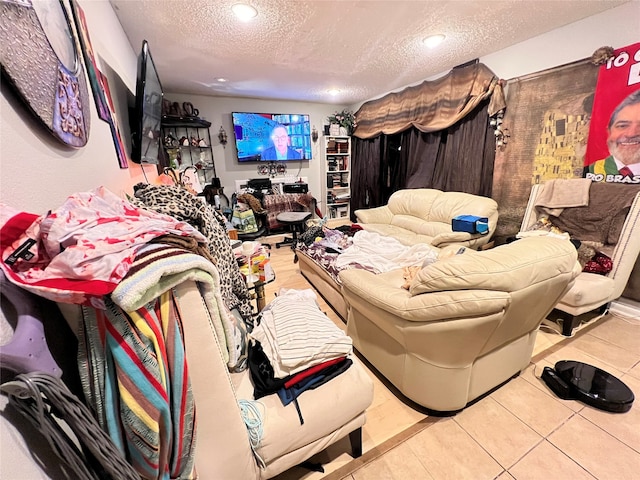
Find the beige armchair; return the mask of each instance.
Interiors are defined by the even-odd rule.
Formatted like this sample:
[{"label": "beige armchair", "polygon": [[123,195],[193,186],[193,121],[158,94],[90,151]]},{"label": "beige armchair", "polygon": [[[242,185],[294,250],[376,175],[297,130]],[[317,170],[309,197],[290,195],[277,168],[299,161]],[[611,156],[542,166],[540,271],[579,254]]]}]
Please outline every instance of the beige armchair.
[{"label": "beige armchair", "polygon": [[429,409],[442,412],[461,410],[466,404],[506,381],[526,367],[530,361],[539,325],[566,291],[580,271],[576,250],[570,242],[552,238],[529,238],[483,251],[467,250],[461,254],[438,261],[423,268],[412,281],[409,290],[403,289],[403,270],[398,270],[376,275],[363,270],[347,270],[340,273],[343,294],[348,306],[347,332],[352,337],[354,346],[370,363],[408,398]]},{"label": "beige armchair", "polygon": [[[592,239],[593,232],[600,233],[593,225],[580,225],[580,220],[585,215],[577,213],[589,209],[588,217],[591,224],[601,222],[609,225],[608,232],[604,232],[601,250],[612,258],[613,268],[607,275],[581,272],[571,289],[561,298],[555,308],[563,313],[562,334],[570,337],[573,330],[581,322],[580,315],[598,309],[603,313],[607,311],[611,302],[621,296],[630,277],[640,253],[640,187],[634,185],[594,183],[590,186],[587,205],[564,208],[557,218],[569,217],[568,219],[557,223],[575,239],[582,240]],[[520,232],[526,232],[543,216],[548,216],[547,212],[539,202],[546,184],[533,185],[521,227]],[[583,179],[571,179],[553,183],[563,191],[580,188]],[[578,219],[573,222],[575,229],[566,226],[572,217],[580,215]],[[578,230],[585,230],[581,227],[589,227],[589,232],[584,238]],[[630,205],[613,211],[611,205]],[[545,198],[551,198],[546,193]],[[556,222],[550,217],[552,223]],[[617,199],[615,204],[612,199]]]}]

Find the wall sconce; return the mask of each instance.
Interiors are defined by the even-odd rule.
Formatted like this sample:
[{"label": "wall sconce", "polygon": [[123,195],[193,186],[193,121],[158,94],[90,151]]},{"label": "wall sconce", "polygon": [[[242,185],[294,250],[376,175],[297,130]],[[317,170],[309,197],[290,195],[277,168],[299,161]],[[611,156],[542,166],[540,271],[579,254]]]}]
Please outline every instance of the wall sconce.
[{"label": "wall sconce", "polygon": [[311,136],[313,142],[316,143],[318,139],[318,132],[316,129],[315,124],[312,129]]},{"label": "wall sconce", "polygon": [[224,126],[221,126],[218,134],[218,138],[220,142],[220,145],[221,143],[225,149],[227,144],[228,140],[227,134],[223,127]]}]

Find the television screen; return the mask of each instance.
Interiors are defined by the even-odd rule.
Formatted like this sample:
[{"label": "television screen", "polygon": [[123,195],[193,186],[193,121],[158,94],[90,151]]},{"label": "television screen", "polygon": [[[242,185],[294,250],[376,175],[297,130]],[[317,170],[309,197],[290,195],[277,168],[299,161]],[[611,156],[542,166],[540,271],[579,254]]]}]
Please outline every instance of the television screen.
[{"label": "television screen", "polygon": [[133,162],[140,163],[155,164],[159,163],[159,159],[161,144],[161,126],[163,91],[149,48],[147,41],[143,40],[142,48],[138,60],[135,107],[130,118],[132,145],[131,157]]},{"label": "television screen", "polygon": [[233,112],[232,117],[234,128],[235,142],[239,162],[276,161],[308,160],[312,159],[311,138],[311,131],[309,115],[297,114],[280,114]]}]

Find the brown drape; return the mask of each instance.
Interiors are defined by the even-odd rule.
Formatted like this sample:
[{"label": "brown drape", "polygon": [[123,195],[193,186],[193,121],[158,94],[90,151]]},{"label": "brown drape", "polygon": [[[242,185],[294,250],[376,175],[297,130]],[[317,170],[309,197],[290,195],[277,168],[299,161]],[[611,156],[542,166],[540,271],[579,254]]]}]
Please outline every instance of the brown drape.
[{"label": "brown drape", "polygon": [[362,208],[369,208],[386,204],[390,195],[397,190],[408,188],[431,188],[447,191],[458,191],[490,197],[492,186],[493,168],[495,156],[495,137],[493,128],[489,124],[489,100],[487,99],[460,121],[443,131],[424,133],[413,127],[394,135],[380,135],[372,139],[352,138],[353,155],[352,160],[351,194],[352,220],[356,220],[353,211]]},{"label": "brown drape", "polygon": [[[371,205],[380,205],[383,199],[382,193],[380,187],[381,181],[381,163],[382,149],[381,145],[383,136],[372,139],[362,140],[352,143],[351,200],[351,220],[355,220],[354,211],[361,208],[367,208]],[[355,158],[361,159],[355,162]]]},{"label": "brown drape", "polygon": [[455,124],[471,112],[486,98],[491,98],[488,114],[493,115],[505,107],[504,95],[499,80],[488,67],[480,63],[455,68],[445,76],[432,81],[426,81],[419,85],[406,88],[399,92],[391,93],[379,99],[366,102],[356,113],[357,127],[352,135],[362,139],[368,139],[383,134],[390,135],[401,132],[413,127],[422,132],[441,131]]}]

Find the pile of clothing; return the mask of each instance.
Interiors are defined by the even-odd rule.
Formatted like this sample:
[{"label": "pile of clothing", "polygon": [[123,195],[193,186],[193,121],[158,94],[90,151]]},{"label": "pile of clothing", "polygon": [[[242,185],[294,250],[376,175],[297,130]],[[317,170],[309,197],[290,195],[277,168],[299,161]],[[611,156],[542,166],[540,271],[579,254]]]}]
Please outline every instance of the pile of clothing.
[{"label": "pile of clothing", "polygon": [[305,423],[297,401],[298,396],[307,390],[315,389],[347,370],[354,363],[349,357],[352,353],[352,340],[325,315],[320,311],[315,293],[311,290],[288,290],[282,289],[274,300],[261,312],[256,325],[250,335],[249,358],[249,367],[256,400],[267,395],[276,393],[284,405],[295,404],[301,424]]}]

